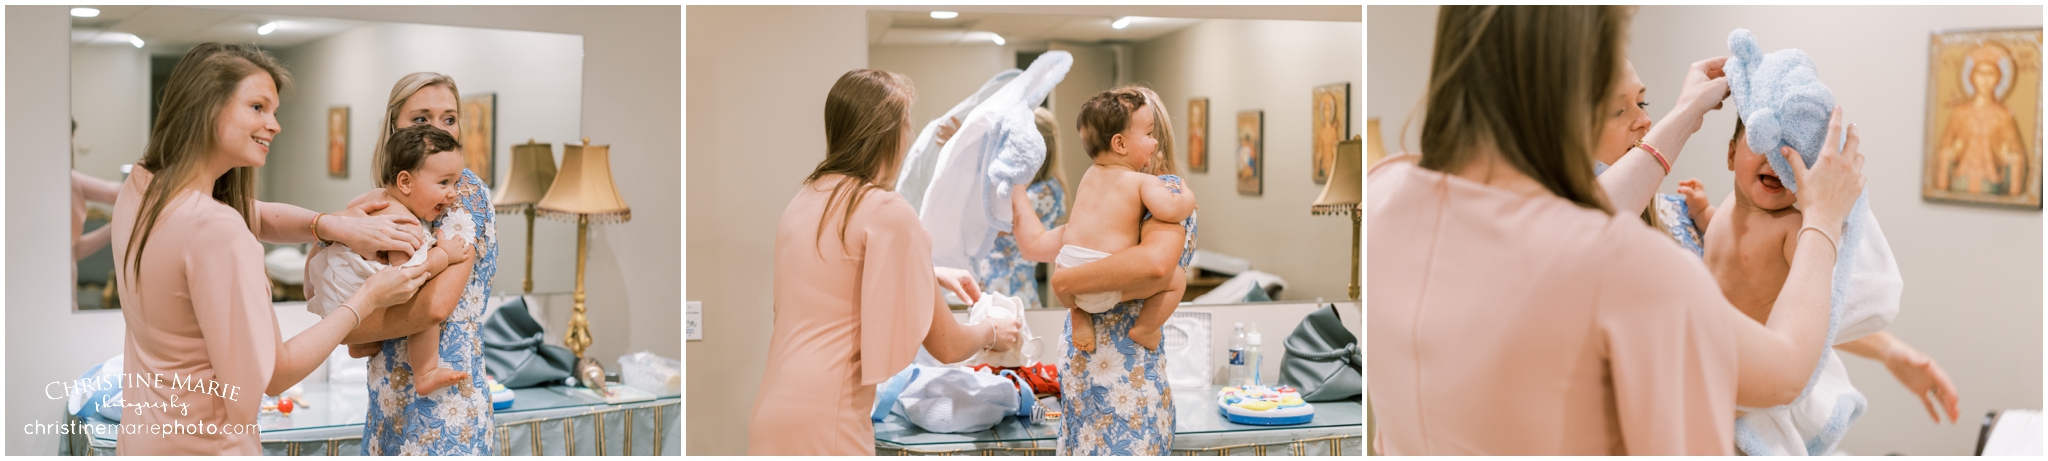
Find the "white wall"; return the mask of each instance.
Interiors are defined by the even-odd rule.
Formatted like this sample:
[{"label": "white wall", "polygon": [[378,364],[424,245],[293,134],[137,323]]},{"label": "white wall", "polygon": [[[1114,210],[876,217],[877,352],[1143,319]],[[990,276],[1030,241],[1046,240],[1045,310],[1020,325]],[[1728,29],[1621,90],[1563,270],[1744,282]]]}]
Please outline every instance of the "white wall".
[{"label": "white wall", "polygon": [[873,46],[868,49],[869,67],[903,74],[912,80],[916,97],[912,109],[911,123],[914,130],[922,130],[928,123],[977,91],[989,78],[1006,69],[1018,68],[1015,62],[1015,51],[1012,47],[989,44],[952,46]]},{"label": "white wall", "polygon": [[[1856,358],[1844,360],[1871,405],[1847,436],[1841,448],[1853,454],[1967,455],[1973,451],[1982,414],[1993,409],[2042,408],[2042,216],[2039,210],[2009,210],[1931,203],[1919,198],[1926,117],[1928,34],[1933,30],[2005,27],[2040,27],[2043,10],[2037,6],[2016,7],[1642,7],[1632,26],[1629,54],[1649,90],[1650,113],[1660,115],[1670,110],[1685,69],[1692,61],[1726,53],[1726,34],[1739,27],[1753,30],[1766,50],[1801,48],[1811,56],[1851,122],[1859,123],[1872,206],[1881,218],[1907,285],[1902,311],[1888,330],[1935,358],[1957,385],[1963,418],[1957,425],[1933,425],[1920,404],[1877,362]],[[1384,116],[1391,152],[1393,131],[1422,94],[1436,14],[1435,7],[1374,7],[1369,8],[1372,77],[1370,110]],[[1687,142],[1662,190],[1671,191],[1681,179],[1700,177],[1717,200],[1728,192],[1733,180],[1725,165],[1727,140],[1733,133],[1733,110],[1711,112],[1701,130]]]},{"label": "white wall", "polygon": [[[512,146],[534,140],[553,144],[558,163],[565,144],[580,142],[582,92],[583,37],[565,34],[411,24],[388,23],[369,25],[306,44],[276,51],[276,55],[292,72],[297,86],[287,98],[278,117],[282,130],[262,174],[261,198],[322,211],[335,211],[375,185],[372,157],[392,85],[403,75],[429,70],[453,76],[464,97],[496,93],[495,168],[499,181],[508,176]],[[542,219],[536,221],[534,292],[560,293],[574,290],[575,223]],[[520,293],[527,256],[525,216],[505,214],[498,217],[498,270],[493,280],[493,294]],[[327,174],[327,111],[336,105],[349,107],[349,174],[342,179]]]},{"label": "white wall", "polygon": [[[1181,31],[1134,45],[1132,83],[1149,86],[1159,93],[1174,121],[1177,163],[1186,168],[1188,99],[1209,97],[1209,171],[1183,173],[1201,203],[1198,247],[1250,259],[1253,268],[1282,276],[1289,284],[1280,294],[1283,300],[1349,299],[1352,221],[1340,216],[1312,216],[1308,210],[1325,186],[1311,180],[1311,90],[1317,86],[1349,82],[1355,95],[1361,86],[1360,22],[1206,20]],[[1234,144],[1237,113],[1244,110],[1264,110],[1262,195],[1237,193]],[[1354,117],[1349,131],[1357,134],[1363,123]],[[1354,95],[1349,112],[1357,115],[1360,99]]]},{"label": "white wall", "polygon": [[[644,349],[669,357],[681,356],[680,245],[681,223],[676,172],[681,169],[681,8],[659,7],[266,6],[232,8],[237,10],[370,21],[406,22],[536,31],[582,35],[585,47],[582,86],[582,134],[612,146],[613,175],[622,196],[635,209],[633,222],[593,227],[587,277],[589,316],[596,341],[586,355],[611,364],[619,355]],[[7,11],[7,152],[49,152],[53,155],[7,155],[6,401],[8,426],[18,428],[31,421],[62,422],[62,402],[42,398],[42,386],[75,377],[92,364],[120,352],[123,325],[118,312],[72,312],[66,271],[47,270],[68,263],[67,236],[68,202],[46,198],[66,187],[67,149],[69,17],[65,7],[9,7]],[[29,435],[14,429],[6,437],[9,454],[53,454],[58,437]],[[551,309],[544,323],[554,330],[566,325],[566,309]]]},{"label": "white wall", "polygon": [[146,146],[149,129],[148,106],[150,61],[146,51],[125,45],[91,44],[71,46],[70,78],[72,86],[83,90],[70,93],[72,114],[79,122],[74,148],[74,169],[82,173],[111,181],[122,181],[119,165],[137,162]]}]

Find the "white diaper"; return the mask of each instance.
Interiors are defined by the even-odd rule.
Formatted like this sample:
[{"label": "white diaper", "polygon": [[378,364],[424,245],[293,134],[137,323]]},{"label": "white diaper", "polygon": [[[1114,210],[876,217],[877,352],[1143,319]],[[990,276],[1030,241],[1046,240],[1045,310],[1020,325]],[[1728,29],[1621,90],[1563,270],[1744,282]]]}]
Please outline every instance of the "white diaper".
[{"label": "white diaper", "polygon": [[[390,266],[363,258],[344,244],[334,243],[316,252],[310,259],[313,263],[306,274],[305,283],[313,287],[315,296],[307,301],[307,309],[311,312],[324,317],[333,309],[345,302],[364,284],[368,277]],[[437,240],[430,234],[425,236],[421,247],[413,253],[412,258],[399,267],[414,267],[425,263],[429,251]],[[360,311],[362,307],[352,306]]]},{"label": "white diaper", "polygon": [[[1108,253],[1072,245],[1064,245],[1057,257],[1056,262],[1060,268],[1074,267],[1100,260],[1110,255]],[[1121,292],[1105,292],[1101,293],[1079,294],[1074,296],[1078,308],[1090,313],[1102,313],[1113,307],[1121,301],[1122,297]]]}]

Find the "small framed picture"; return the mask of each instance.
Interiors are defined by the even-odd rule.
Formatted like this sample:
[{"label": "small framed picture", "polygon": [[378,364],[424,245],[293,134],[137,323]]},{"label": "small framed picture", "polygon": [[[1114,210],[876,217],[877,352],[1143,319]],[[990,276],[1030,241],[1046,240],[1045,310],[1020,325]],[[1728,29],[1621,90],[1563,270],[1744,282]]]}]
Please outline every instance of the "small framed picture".
[{"label": "small framed picture", "polygon": [[1936,31],[1930,35],[1928,91],[1923,180],[1923,196],[1925,200],[2036,209],[2042,208],[2041,101],[2041,27],[2019,29]]},{"label": "small framed picture", "polygon": [[329,109],[327,119],[328,151],[327,166],[329,177],[342,178],[348,178],[348,166],[349,107],[345,106],[336,106]]},{"label": "small framed picture", "polygon": [[494,176],[495,168],[495,93],[482,93],[464,98],[461,102],[459,123],[462,130],[461,144],[465,167],[478,177],[488,187],[495,187]]},{"label": "small framed picture", "polygon": [[1248,110],[1238,112],[1236,125],[1237,133],[1237,183],[1239,193],[1249,195],[1262,195],[1264,161],[1262,144],[1263,138],[1263,110]]},{"label": "small framed picture", "polygon": [[1312,181],[1317,184],[1322,184],[1328,181],[1334,164],[1337,144],[1350,137],[1348,132],[1349,110],[1349,82],[1325,85],[1314,88],[1312,98]]},{"label": "small framed picture", "polygon": [[1208,106],[1209,100],[1205,98],[1194,98],[1189,101],[1189,108],[1187,113],[1188,129],[1187,168],[1193,172],[1208,172],[1207,153],[1208,142],[1207,129],[1209,124],[1208,113]]}]

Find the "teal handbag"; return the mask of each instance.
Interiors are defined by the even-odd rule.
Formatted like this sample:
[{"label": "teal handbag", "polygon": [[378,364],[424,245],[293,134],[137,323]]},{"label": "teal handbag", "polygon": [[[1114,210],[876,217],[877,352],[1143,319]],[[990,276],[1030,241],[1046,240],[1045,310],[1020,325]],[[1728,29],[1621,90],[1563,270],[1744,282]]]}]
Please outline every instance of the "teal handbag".
[{"label": "teal handbag", "polygon": [[544,344],[545,332],[540,324],[528,312],[524,297],[519,297],[500,306],[484,324],[480,331],[484,346],[483,354],[486,370],[507,388],[521,388],[559,382],[570,376],[577,359],[573,352],[559,346]]},{"label": "teal handbag", "polygon": [[1356,399],[1362,392],[1362,359],[1356,336],[1346,329],[1334,304],[1327,304],[1306,317],[1284,341],[1285,356],[1282,361],[1280,383],[1296,388],[1305,401],[1331,401]]}]

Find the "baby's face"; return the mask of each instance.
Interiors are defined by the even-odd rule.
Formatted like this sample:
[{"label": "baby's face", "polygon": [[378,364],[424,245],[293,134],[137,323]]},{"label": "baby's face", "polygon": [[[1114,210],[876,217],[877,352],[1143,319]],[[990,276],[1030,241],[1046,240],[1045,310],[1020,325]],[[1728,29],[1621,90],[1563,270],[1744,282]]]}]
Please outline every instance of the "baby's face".
[{"label": "baby's face", "polygon": [[[1764,210],[1776,211],[1791,207],[1796,201],[1796,197],[1784,187],[1781,179],[1771,167],[1766,156],[1753,151],[1743,139],[1731,140],[1730,166],[1735,176],[1734,190],[1750,203]],[[1788,160],[1799,161],[1797,153],[1787,153]]]},{"label": "baby's face", "polygon": [[1142,169],[1149,165],[1157,149],[1158,141],[1155,137],[1155,129],[1156,117],[1149,106],[1140,106],[1133,111],[1126,129],[1122,134],[1124,144],[1128,149],[1125,153],[1130,156],[1133,168]]},{"label": "baby's face", "polygon": [[423,221],[429,221],[437,218],[455,202],[457,184],[460,180],[463,166],[461,152],[450,150],[427,155],[420,168],[412,173],[416,174],[411,184],[411,192],[401,200],[415,216]]}]

